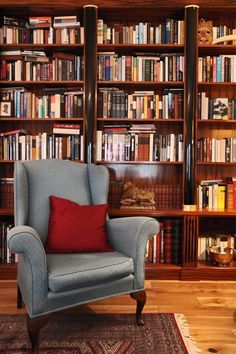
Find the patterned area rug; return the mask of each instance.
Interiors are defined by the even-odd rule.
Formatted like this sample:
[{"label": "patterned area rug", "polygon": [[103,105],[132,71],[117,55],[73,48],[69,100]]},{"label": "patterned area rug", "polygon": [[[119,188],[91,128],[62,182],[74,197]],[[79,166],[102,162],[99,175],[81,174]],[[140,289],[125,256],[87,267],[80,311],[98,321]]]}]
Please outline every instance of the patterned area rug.
[{"label": "patterned area rug", "polygon": [[[48,325],[41,330],[40,335],[40,348],[39,353],[78,354],[168,354],[172,354],[176,353],[187,354],[194,354],[200,352],[191,338],[189,334],[187,325],[183,315],[177,314],[144,314],[146,325],[143,327],[136,326],[135,316],[130,314],[121,314],[117,315],[103,314],[95,315],[63,313],[51,316]],[[21,353],[30,353],[30,344],[26,330],[26,322],[24,316],[16,315],[2,315],[0,318],[0,353],[14,354]]]}]

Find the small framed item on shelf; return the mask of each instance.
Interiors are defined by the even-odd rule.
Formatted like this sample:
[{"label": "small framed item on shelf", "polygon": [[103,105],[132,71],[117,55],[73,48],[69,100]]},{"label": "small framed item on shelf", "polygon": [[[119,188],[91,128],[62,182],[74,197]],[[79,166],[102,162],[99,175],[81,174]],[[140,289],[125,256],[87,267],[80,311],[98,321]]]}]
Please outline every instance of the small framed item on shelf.
[{"label": "small framed item on shelf", "polygon": [[12,101],[0,101],[0,118],[7,118],[12,116],[12,107],[13,109]]}]

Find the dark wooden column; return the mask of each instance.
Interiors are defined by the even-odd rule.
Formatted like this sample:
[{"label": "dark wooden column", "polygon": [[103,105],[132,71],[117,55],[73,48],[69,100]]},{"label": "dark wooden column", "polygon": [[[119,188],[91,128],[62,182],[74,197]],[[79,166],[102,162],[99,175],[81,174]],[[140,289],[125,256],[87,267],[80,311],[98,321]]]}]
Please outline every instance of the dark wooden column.
[{"label": "dark wooden column", "polygon": [[85,91],[84,98],[84,140],[85,138],[84,161],[87,163],[94,163],[94,137],[96,113],[97,87],[96,89],[97,62],[96,46],[97,42],[97,6],[91,5],[85,5],[84,8],[84,37],[85,42],[84,47],[84,71],[85,69],[84,77],[85,83],[84,87]]},{"label": "dark wooden column", "polygon": [[183,251],[184,249],[183,258],[183,266],[186,267],[195,267],[197,264],[197,253],[198,245],[199,223],[199,217],[195,215],[185,215],[184,218],[184,234]]},{"label": "dark wooden column", "polygon": [[196,151],[195,147],[196,135],[196,107],[197,95],[196,91],[197,69],[197,38],[198,16],[198,5],[189,5],[185,7],[185,101],[184,99],[185,105],[184,109],[185,117],[185,126],[184,130],[185,140],[185,154],[184,177],[184,209],[188,210],[192,210],[196,208],[195,195],[195,173]]}]

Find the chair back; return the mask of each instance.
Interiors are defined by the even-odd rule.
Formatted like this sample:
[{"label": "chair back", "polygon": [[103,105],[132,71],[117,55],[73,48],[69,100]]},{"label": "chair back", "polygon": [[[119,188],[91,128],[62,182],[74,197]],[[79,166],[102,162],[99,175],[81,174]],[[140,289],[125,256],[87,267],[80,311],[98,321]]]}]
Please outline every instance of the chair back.
[{"label": "chair back", "polygon": [[68,199],[82,205],[97,204],[107,203],[109,181],[109,177],[107,168],[103,166],[90,165],[64,160],[58,160],[43,160],[19,162],[15,162],[14,177],[14,205],[15,225],[27,225],[35,228],[43,242],[46,240],[48,228],[48,222],[50,211],[50,205],[49,196],[54,195],[58,197]]}]

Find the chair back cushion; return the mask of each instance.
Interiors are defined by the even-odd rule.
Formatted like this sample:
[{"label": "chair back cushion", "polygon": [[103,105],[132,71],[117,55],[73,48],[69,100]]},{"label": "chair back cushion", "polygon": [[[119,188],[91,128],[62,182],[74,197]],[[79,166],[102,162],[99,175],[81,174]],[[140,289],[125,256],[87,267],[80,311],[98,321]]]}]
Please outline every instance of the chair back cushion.
[{"label": "chair back cushion", "polygon": [[103,166],[87,165],[65,160],[37,160],[39,161],[15,162],[14,179],[14,193],[15,225],[28,225],[35,228],[44,243],[46,239],[48,230],[48,223],[50,211],[50,205],[49,196],[54,195],[60,198],[68,199],[81,205],[98,204],[102,204],[107,203],[108,187],[109,181],[108,170]]},{"label": "chair back cushion", "polygon": [[91,205],[80,205],[69,200],[52,196],[50,196],[50,214],[47,239],[44,246],[47,253],[71,253],[94,252],[105,252],[112,251],[111,246],[107,243],[106,228],[106,217],[108,206],[107,204]]}]

